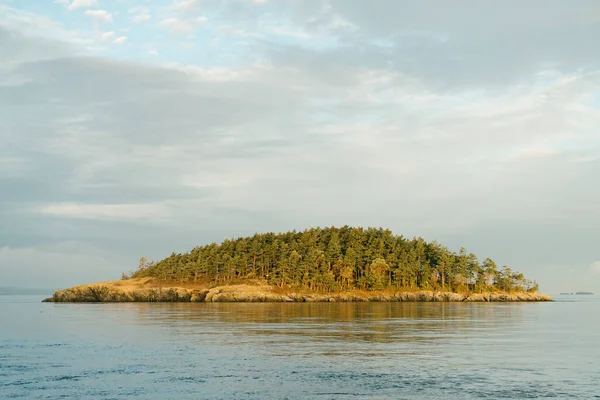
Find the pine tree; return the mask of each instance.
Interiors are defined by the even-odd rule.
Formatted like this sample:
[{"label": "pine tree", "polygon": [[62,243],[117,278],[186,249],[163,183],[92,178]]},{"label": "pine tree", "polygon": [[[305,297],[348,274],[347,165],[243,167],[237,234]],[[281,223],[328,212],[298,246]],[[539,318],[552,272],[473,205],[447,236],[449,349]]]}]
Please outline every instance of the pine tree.
[{"label": "pine tree", "polygon": [[221,244],[214,243],[196,247],[188,253],[172,255],[157,263],[149,263],[145,258],[141,259],[136,271],[130,277],[154,277],[162,281],[227,283],[241,278],[259,278],[281,287],[287,286],[321,291],[344,290],[358,288],[377,290],[389,287],[397,288],[482,291],[499,290],[537,290],[537,284],[526,279],[522,274],[505,267],[499,272],[494,260],[487,258],[480,264],[476,256],[462,248],[457,255],[436,242],[428,243],[421,238],[406,239],[401,236],[394,236],[391,231],[373,228],[365,229],[346,226],[342,228],[314,228],[299,232],[255,234],[251,237],[224,240]]}]

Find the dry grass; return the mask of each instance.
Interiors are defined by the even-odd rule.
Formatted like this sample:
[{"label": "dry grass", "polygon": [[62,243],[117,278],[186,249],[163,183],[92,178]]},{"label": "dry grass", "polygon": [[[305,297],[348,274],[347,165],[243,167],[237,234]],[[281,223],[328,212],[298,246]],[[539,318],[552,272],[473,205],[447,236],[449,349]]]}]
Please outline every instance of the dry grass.
[{"label": "dry grass", "polygon": [[203,283],[193,284],[195,283],[184,283],[162,282],[150,277],[146,277],[144,278],[135,278],[124,280],[115,280],[99,282],[95,283],[76,286],[73,288],[80,288],[82,289],[92,287],[103,286],[116,289],[123,292],[129,292],[152,288],[159,288],[166,289],[170,288],[175,289],[199,290],[208,289],[210,285]]},{"label": "dry grass", "polygon": [[61,302],[120,302],[137,301],[200,302],[204,301],[217,302],[300,302],[309,301],[313,302],[342,301],[418,301],[455,302],[466,301],[473,302],[552,301],[550,297],[542,294],[524,293],[493,293],[477,294],[414,290],[399,291],[392,289],[377,291],[354,290],[330,293],[317,293],[304,290],[298,291],[288,288],[280,288],[259,280],[247,281],[243,283],[223,285],[214,287],[205,282],[195,284],[191,283],[180,284],[171,282],[161,282],[151,278],[136,278],[132,279],[108,281],[79,286],[55,292],[52,301]]}]

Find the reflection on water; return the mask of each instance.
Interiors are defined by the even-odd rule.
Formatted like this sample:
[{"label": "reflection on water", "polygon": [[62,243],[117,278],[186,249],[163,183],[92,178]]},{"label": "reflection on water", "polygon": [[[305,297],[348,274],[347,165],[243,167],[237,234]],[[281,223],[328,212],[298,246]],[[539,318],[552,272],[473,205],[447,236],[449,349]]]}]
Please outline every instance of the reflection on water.
[{"label": "reflection on water", "polygon": [[597,313],[600,302],[595,298],[581,303],[498,304],[434,303],[329,303],[103,304],[72,304],[4,303],[0,298],[0,319],[9,322],[0,327],[0,393],[8,393],[8,398],[55,398],[59,396],[95,398],[267,398],[490,398],[595,398],[600,392],[596,376],[600,376]]},{"label": "reflection on water", "polygon": [[[340,341],[388,342],[428,340],[442,340],[448,336],[459,336],[464,330],[493,329],[500,326],[506,327],[523,320],[522,304],[509,306],[480,304],[468,305],[449,303],[320,303],[264,303],[250,304],[216,303],[203,305],[191,304],[175,304],[164,307],[153,304],[134,304],[136,324],[163,325],[174,328],[181,334],[198,335],[213,334],[267,336],[270,341],[306,340],[307,336],[314,342],[335,340]],[[225,333],[222,329],[224,325],[228,327]]]}]

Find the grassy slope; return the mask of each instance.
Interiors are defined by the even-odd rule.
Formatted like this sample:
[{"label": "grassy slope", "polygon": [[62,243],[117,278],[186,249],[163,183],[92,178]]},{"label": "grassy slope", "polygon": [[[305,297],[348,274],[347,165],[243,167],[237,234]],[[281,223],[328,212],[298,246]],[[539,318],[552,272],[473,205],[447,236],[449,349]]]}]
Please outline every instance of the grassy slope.
[{"label": "grassy slope", "polygon": [[307,301],[552,301],[550,297],[543,294],[519,292],[515,293],[504,293],[498,292],[485,294],[469,293],[462,294],[446,292],[422,291],[397,291],[390,289],[382,291],[367,291],[355,290],[332,293],[319,293],[281,289],[259,281],[253,281],[213,287],[206,283],[191,284],[162,283],[152,278],[138,278],[126,280],[109,281],[77,286],[72,288],[56,291],[53,297],[46,300],[58,302],[130,302],[134,301],[145,302],[226,302],[234,301],[249,302],[271,301],[280,302]]}]

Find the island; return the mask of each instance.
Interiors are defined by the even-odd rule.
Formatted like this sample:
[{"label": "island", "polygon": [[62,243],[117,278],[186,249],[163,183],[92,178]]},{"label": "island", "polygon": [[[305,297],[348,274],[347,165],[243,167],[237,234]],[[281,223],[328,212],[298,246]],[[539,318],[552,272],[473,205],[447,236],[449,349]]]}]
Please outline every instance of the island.
[{"label": "island", "polygon": [[570,292],[561,292],[560,295],[594,295],[594,293],[592,292],[585,292],[581,291],[579,292],[574,293]]},{"label": "island", "polygon": [[159,262],[149,262],[142,257],[137,269],[123,274],[122,279],[78,286],[58,291],[44,302],[327,302],[382,301],[488,302],[505,301],[553,301],[550,297],[538,292],[538,284],[506,266],[499,268],[490,257],[480,261],[478,257],[462,248],[457,253],[436,242],[428,242],[419,237],[411,239],[396,235],[386,228],[338,227],[312,228],[301,231],[256,234],[248,237],[226,239],[221,242],[196,247],[187,253],[173,254]]}]

